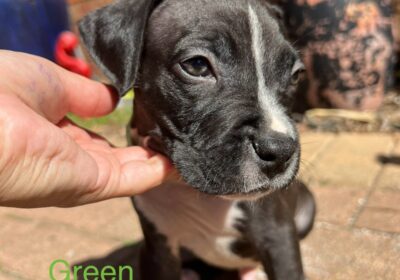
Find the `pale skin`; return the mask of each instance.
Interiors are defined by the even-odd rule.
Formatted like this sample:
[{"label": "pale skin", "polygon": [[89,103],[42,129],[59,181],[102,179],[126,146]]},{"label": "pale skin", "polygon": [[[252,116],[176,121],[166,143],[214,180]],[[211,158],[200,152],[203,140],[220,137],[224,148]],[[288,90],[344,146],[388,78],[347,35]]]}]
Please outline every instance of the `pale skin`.
[{"label": "pale skin", "polygon": [[104,139],[77,126],[66,118],[66,113],[71,112],[82,117],[96,117],[108,114],[114,110],[118,98],[116,93],[109,87],[67,71],[42,58],[26,54],[0,50],[0,206],[21,207],[25,208],[54,206],[68,207],[91,203],[116,197],[131,196],[144,192],[160,184],[168,176],[171,166],[168,160],[163,156],[141,147],[114,148]]}]

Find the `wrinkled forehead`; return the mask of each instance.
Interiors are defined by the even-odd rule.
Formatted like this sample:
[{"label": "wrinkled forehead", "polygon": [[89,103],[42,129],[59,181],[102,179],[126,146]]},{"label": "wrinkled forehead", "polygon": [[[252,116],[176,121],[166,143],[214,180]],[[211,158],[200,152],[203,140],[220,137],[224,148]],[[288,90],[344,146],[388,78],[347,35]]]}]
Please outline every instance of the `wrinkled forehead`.
[{"label": "wrinkled forehead", "polygon": [[269,59],[276,61],[277,57],[281,56],[288,59],[296,54],[283,36],[278,24],[266,2],[261,0],[165,0],[153,13],[150,18],[146,37],[151,43],[150,48],[167,49],[176,52],[190,48],[206,48],[222,59],[242,58],[240,59],[251,60],[252,55],[249,51],[256,44],[261,44],[266,51],[261,55],[265,56],[265,63],[269,63]]}]

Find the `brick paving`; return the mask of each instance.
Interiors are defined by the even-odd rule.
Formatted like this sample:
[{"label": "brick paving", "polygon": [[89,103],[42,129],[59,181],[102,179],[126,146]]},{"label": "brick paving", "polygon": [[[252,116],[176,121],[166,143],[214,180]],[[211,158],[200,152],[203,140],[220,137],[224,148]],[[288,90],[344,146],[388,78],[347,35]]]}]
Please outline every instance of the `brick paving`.
[{"label": "brick paving", "polygon": [[[378,134],[328,134],[305,132],[302,136],[303,150],[302,165],[299,177],[307,183],[315,195],[318,205],[317,221],[314,230],[302,243],[305,269],[309,279],[399,279],[400,270],[400,166],[397,160],[400,156],[400,135]],[[128,261],[134,254],[131,244],[141,239],[142,235],[129,199],[124,198],[71,209],[51,208],[30,210],[7,208],[0,208],[0,279],[20,280],[31,279],[48,279],[48,269],[51,262],[56,259],[64,259],[73,264],[95,259],[101,262],[110,262],[119,258]],[[123,145],[124,141],[113,136],[118,145]],[[111,253],[112,258],[103,258]],[[382,158],[386,159],[382,164]]]},{"label": "brick paving", "polygon": [[[301,243],[306,271],[309,279],[399,279],[400,267],[400,166],[396,159],[400,156],[400,143],[398,135],[380,134],[315,134],[303,133],[302,138],[304,153],[303,164],[300,176],[311,188],[317,199],[318,207],[317,221],[313,232]],[[385,164],[380,161],[381,158],[391,159],[398,164]]]}]

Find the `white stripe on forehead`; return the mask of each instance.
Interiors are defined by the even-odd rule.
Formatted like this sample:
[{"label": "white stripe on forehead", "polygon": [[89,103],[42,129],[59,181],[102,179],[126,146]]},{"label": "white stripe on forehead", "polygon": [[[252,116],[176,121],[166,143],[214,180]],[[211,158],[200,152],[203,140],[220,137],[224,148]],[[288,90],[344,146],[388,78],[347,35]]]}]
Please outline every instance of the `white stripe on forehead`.
[{"label": "white stripe on forehead", "polygon": [[[256,13],[249,3],[248,10],[249,8],[249,18],[251,34],[252,44],[252,50],[255,61],[256,70],[258,83],[258,99],[260,103],[260,106],[266,118],[270,119],[271,122],[270,127],[272,130],[283,133],[288,133],[288,122],[285,118],[285,114],[280,108],[280,106],[273,96],[269,89],[266,87],[266,83],[263,68],[265,57],[265,47],[262,36],[262,27],[260,23],[259,19]],[[277,27],[276,22],[270,22],[272,24]],[[277,28],[276,32],[279,32],[279,28]]]}]

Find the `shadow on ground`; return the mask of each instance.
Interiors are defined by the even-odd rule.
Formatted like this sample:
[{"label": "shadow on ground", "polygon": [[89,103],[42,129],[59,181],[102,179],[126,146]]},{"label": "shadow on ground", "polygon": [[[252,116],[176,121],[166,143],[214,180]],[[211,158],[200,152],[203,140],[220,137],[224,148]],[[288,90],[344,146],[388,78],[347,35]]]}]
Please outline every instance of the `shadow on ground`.
[{"label": "shadow on ground", "polygon": [[[91,266],[95,266],[100,271],[107,266],[113,266],[118,272],[118,268],[124,266],[129,266],[133,267],[134,275],[133,279],[141,280],[139,277],[139,261],[138,263],[140,249],[143,244],[142,241],[131,245],[122,247],[121,247],[103,257],[90,259],[72,265],[72,268],[78,266],[86,267]],[[198,280],[239,280],[237,273],[233,271],[224,271],[210,266],[200,261],[195,259],[187,252],[183,252],[184,257],[186,260],[184,263],[184,269],[195,271],[199,276]],[[122,274],[118,279],[128,280],[132,279],[128,270],[123,270]],[[79,270],[77,280],[89,279],[91,278],[84,278],[82,274],[82,270]],[[116,279],[110,276],[111,277],[104,279]]]},{"label": "shadow on ground", "polygon": [[[110,266],[114,267],[118,272],[118,268],[122,266],[130,266],[134,268],[134,279],[138,279],[138,273],[137,269],[139,268],[138,264],[138,260],[140,248],[142,246],[142,242],[140,242],[127,246],[121,247],[112,252],[104,257],[89,259],[82,262],[76,263],[71,266],[73,267],[80,266],[85,267],[90,266],[95,266],[99,271],[105,267]],[[129,271],[125,270],[124,271],[119,279],[125,279],[129,280],[130,276]],[[82,270],[80,270],[78,274],[78,280],[85,279],[82,274]],[[109,278],[112,279],[112,277]]]},{"label": "shadow on ground", "polygon": [[379,155],[377,158],[378,162],[382,164],[387,164],[400,165],[400,155],[393,155],[389,156],[385,155]]}]

